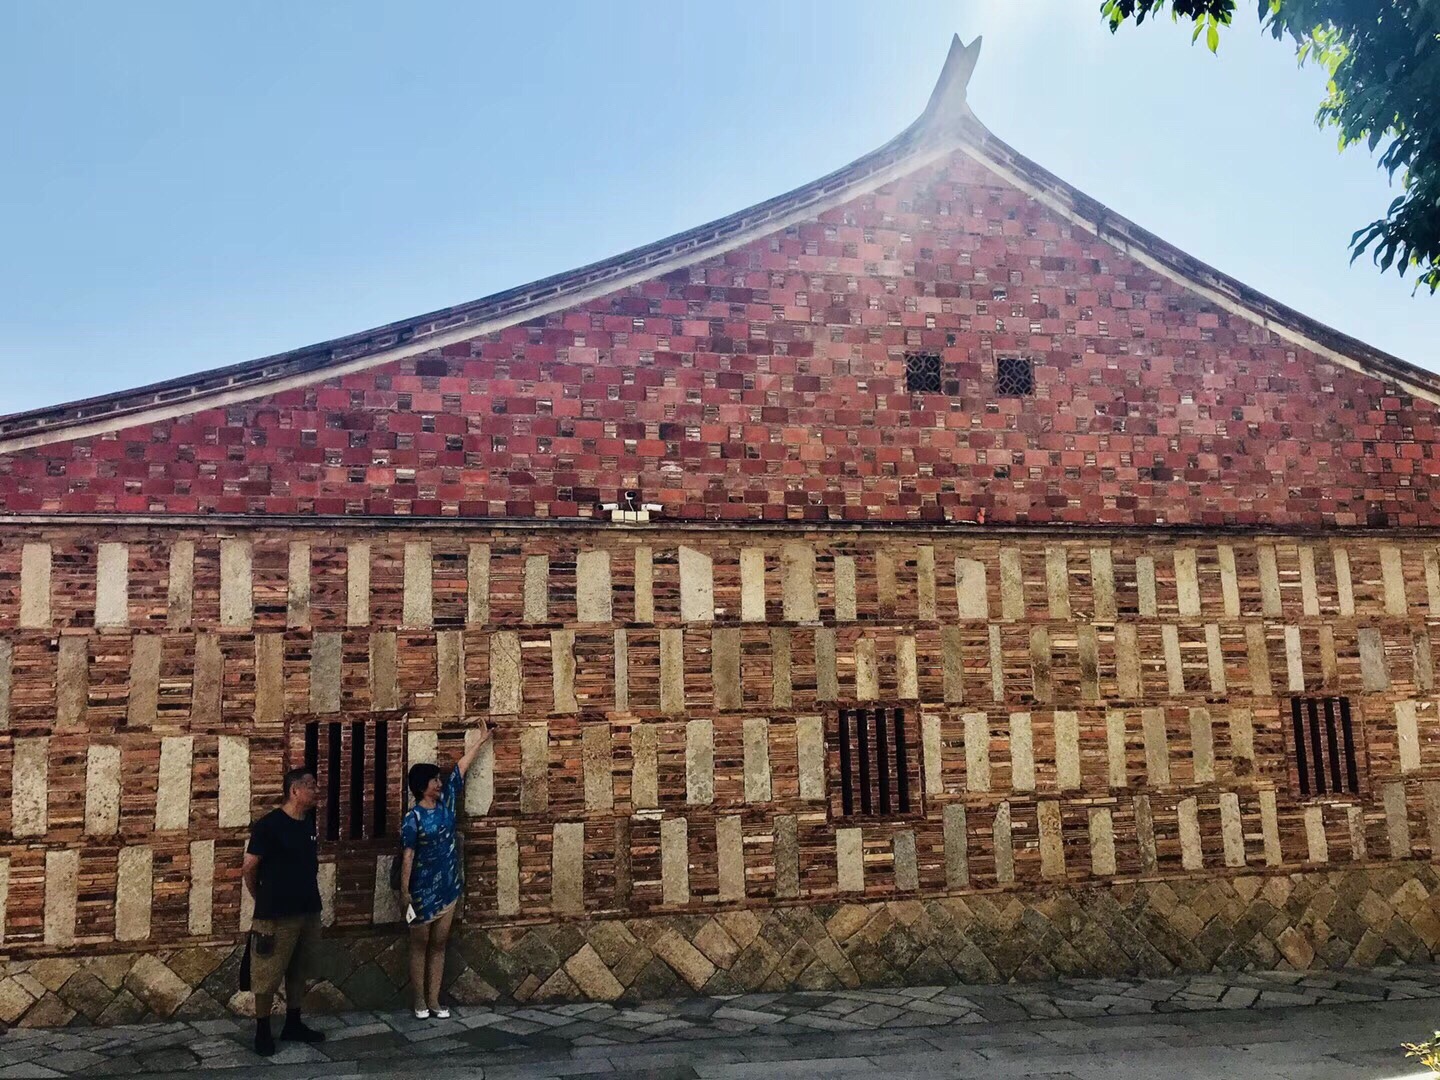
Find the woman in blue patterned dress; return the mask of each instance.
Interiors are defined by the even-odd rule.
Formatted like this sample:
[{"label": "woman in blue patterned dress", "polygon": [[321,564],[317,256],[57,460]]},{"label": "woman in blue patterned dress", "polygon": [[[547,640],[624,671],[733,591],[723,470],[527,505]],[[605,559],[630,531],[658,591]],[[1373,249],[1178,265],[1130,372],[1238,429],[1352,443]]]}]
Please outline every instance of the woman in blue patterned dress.
[{"label": "woman in blue patterned dress", "polygon": [[479,740],[469,747],[444,780],[437,765],[417,764],[410,768],[407,782],[416,803],[404,816],[402,827],[403,862],[401,872],[401,903],[410,927],[410,973],[416,1019],[449,1018],[449,1010],[439,1002],[446,947],[455,910],[462,888],[462,873],[456,834],[465,774],[492,733],[482,719]]}]

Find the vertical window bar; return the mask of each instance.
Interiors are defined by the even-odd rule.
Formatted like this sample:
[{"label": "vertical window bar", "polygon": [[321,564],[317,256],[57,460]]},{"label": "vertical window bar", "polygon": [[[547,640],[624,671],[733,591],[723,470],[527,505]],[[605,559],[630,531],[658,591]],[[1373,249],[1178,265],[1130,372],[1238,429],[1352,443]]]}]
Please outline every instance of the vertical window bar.
[{"label": "vertical window bar", "polygon": [[342,767],[341,759],[343,725],[339,722],[328,723],[327,739],[326,802],[326,840],[339,840],[340,832],[341,775]]},{"label": "vertical window bar", "polygon": [[877,709],[873,712],[875,728],[876,768],[878,783],[880,813],[888,815],[891,811],[889,765],[889,752],[885,709]]},{"label": "vertical window bar", "polygon": [[1310,785],[1305,744],[1305,735],[1301,699],[1292,697],[1292,716],[1293,736],[1301,796],[1310,795]]},{"label": "vertical window bar", "polygon": [[908,755],[903,710],[896,708],[894,712],[893,722],[894,726],[895,754],[897,773],[897,790],[900,813],[908,813],[910,809],[908,778]]},{"label": "vertical window bar", "polygon": [[311,721],[305,725],[304,740],[304,767],[313,775],[318,775],[319,749],[319,723]]},{"label": "vertical window bar", "polygon": [[386,837],[388,825],[388,801],[390,793],[388,779],[388,721],[380,720],[374,726],[373,805],[374,837]]},{"label": "vertical window bar", "polygon": [[859,781],[861,812],[868,815],[872,812],[869,741],[868,736],[868,728],[869,714],[867,710],[856,710],[855,714],[859,765]]},{"label": "vertical window bar", "polygon": [[1311,748],[1313,752],[1314,772],[1317,793],[1323,795],[1329,790],[1327,785],[1324,755],[1317,702],[1312,698],[1307,702],[1311,743]]},{"label": "vertical window bar", "polygon": [[364,722],[352,722],[350,726],[350,795],[349,836],[353,839],[364,838],[365,816],[365,749],[366,745],[365,726]]},{"label": "vertical window bar", "polygon": [[1341,769],[1336,716],[1335,715],[1335,698],[1326,697],[1324,701],[1324,722],[1330,770],[1331,790],[1337,793],[1346,790],[1344,779]]},{"label": "vertical window bar", "polygon": [[1339,703],[1340,721],[1345,745],[1345,758],[1349,790],[1354,793],[1359,791],[1357,756],[1353,734],[1352,721],[1348,697],[1339,697]]},{"label": "vertical window bar", "polygon": [[853,813],[853,788],[849,724],[850,712],[842,709],[839,713],[838,731],[842,800],[843,813],[848,816]]}]

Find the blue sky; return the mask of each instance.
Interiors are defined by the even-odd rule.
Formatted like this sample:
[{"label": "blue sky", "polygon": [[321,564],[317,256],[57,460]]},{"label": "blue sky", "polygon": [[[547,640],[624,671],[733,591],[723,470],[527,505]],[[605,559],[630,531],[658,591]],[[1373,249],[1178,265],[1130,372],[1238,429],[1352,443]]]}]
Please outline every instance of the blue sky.
[{"label": "blue sky", "polygon": [[1249,6],[1214,58],[1168,19],[1111,37],[1098,18],[1099,0],[822,0],[509,4],[306,0],[302,3],[10,0],[0,6],[0,37],[9,45],[0,84],[0,413],[32,408],[266,355],[487,294],[609,255],[725,214],[815,178],[888,140],[921,111],[954,33],[986,36],[970,102],[994,133],[1063,178],[1193,254],[1330,324],[1421,365],[1440,369],[1440,298],[1412,295],[1410,282],[1348,261],[1349,234],[1381,212],[1393,194],[1364,152],[1336,153],[1334,136],[1313,126],[1321,74],[1296,68],[1291,49],[1260,35]]}]

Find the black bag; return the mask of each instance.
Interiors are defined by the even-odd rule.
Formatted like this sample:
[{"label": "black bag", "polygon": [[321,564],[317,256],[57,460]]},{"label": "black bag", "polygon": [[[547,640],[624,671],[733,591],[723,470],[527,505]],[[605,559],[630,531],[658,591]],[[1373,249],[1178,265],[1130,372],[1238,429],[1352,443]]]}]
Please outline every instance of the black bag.
[{"label": "black bag", "polygon": [[245,948],[240,967],[238,982],[240,991],[247,992],[251,990],[251,935],[247,932]]}]

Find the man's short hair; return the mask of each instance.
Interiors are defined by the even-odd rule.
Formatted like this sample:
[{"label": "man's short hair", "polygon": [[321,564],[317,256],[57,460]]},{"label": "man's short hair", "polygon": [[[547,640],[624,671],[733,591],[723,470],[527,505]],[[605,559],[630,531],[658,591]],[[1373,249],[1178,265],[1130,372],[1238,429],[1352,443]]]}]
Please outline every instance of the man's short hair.
[{"label": "man's short hair", "polygon": [[286,771],[283,776],[283,798],[289,799],[292,787],[306,777],[315,779],[315,774],[313,770],[307,767],[302,766]]}]

